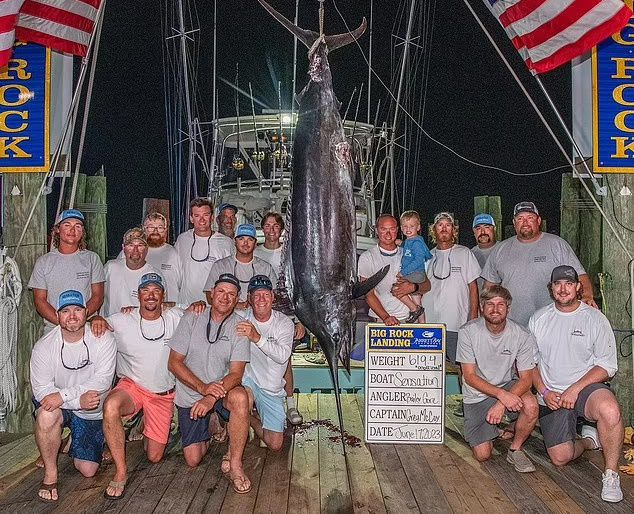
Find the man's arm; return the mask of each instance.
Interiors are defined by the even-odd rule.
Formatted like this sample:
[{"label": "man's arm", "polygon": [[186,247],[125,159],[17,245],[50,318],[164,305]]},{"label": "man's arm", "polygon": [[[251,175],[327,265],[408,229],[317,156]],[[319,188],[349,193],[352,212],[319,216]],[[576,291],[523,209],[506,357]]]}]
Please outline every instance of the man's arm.
[{"label": "man's arm", "polygon": [[[371,310],[375,312],[384,323],[389,326],[399,325],[400,323],[398,319],[388,313],[383,306],[377,296],[374,290],[370,290],[366,295],[366,301]],[[360,278],[360,282],[366,280],[365,278]]]},{"label": "man's arm", "polygon": [[582,301],[590,306],[599,309],[595,301],[594,302],[593,291],[593,287],[592,283],[588,274],[582,274],[578,276],[583,289]]},{"label": "man's arm", "polygon": [[[461,363],[461,367],[463,375],[463,381],[474,388],[490,397],[496,398],[506,409],[513,411],[517,411],[522,407],[523,403],[518,394],[504,390],[504,389],[491,384],[476,374],[476,364],[470,363]],[[531,376],[529,372],[524,380],[521,387],[529,388],[531,381]]]},{"label": "man's arm", "polygon": [[532,376],[533,385],[542,397],[547,406],[552,410],[556,410],[561,407],[560,402],[561,397],[559,392],[552,391],[548,389],[544,382],[540,372],[537,366],[533,369]]},{"label": "man's arm", "polygon": [[168,369],[178,380],[191,389],[204,396],[206,391],[207,385],[194,374],[187,366],[184,361],[186,356],[175,351],[176,350],[171,349],[168,361]]},{"label": "man's arm", "polygon": [[221,379],[224,388],[227,392],[235,387],[241,385],[244,372],[246,365],[246,361],[230,361],[229,372],[226,376]]},{"label": "man's arm", "polygon": [[469,292],[469,310],[468,321],[473,319],[478,318],[479,310],[477,279],[468,284]]},{"label": "man's arm", "polygon": [[576,382],[571,385],[562,393],[561,392],[560,403],[561,407],[569,409],[573,409],[580,392],[587,386],[596,383],[604,382],[610,378],[608,373],[602,366],[595,365],[584,375]]},{"label": "man's arm", "polygon": [[105,282],[99,282],[91,284],[91,296],[86,305],[87,317],[98,312],[102,305],[104,300],[104,286]]},{"label": "man's arm", "polygon": [[58,325],[57,313],[54,307],[48,302],[47,295],[47,290],[41,289],[33,288],[34,304],[37,311],[44,319],[55,325]]}]

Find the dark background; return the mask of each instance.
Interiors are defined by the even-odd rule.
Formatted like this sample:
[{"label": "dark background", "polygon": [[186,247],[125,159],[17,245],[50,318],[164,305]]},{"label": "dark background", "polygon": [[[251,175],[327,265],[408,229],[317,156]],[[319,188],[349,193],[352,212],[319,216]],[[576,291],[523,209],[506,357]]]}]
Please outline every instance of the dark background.
[{"label": "dark background", "polygon": [[[421,123],[431,135],[472,160],[524,174],[534,173],[566,163],[505,67],[461,0],[429,0],[419,3],[414,34],[420,36],[415,54],[408,100],[416,103],[424,91],[420,64],[422,56],[429,59],[425,111]],[[134,2],[109,2],[106,9],[82,169],[92,175],[103,163],[108,179],[108,229],[110,254],[117,253],[122,232],[140,221],[143,197],[169,198],[161,25],[161,7],[166,0],[138,0]],[[500,195],[506,224],[510,223],[514,203],[530,199],[538,205],[550,231],[559,231],[560,170],[545,175],[520,177],[471,165],[424,137],[410,152],[406,207],[418,210],[426,222],[441,210],[453,211],[467,228],[473,215],[472,197],[479,195]],[[293,38],[254,0],[218,0],[218,79],[220,116],[235,116],[234,91],[219,78],[234,82],[236,63],[240,63],[240,86],[247,90],[249,81],[253,83],[254,95],[272,108],[277,108],[277,80],[282,81],[283,107],[291,108]],[[394,48],[393,32],[404,37],[409,1],[374,0],[373,68],[389,87],[395,71],[395,59],[402,53],[402,46]],[[198,73],[199,108],[211,120],[213,1],[198,0],[195,4],[200,31]],[[345,107],[355,87],[367,80],[367,67],[358,47],[352,44],[329,55],[337,96]],[[548,109],[533,80],[500,27],[480,0],[469,0],[544,111]],[[542,77],[567,121],[570,117],[570,70],[568,65]],[[369,0],[340,0],[336,3],[351,29],[357,26],[363,16],[369,17]],[[317,0],[300,1],[300,26],[318,31]],[[347,31],[331,0],[326,0],[326,34]],[[375,77],[372,92],[373,113],[378,99],[382,98],[381,122],[389,115],[389,98]],[[297,90],[306,83],[306,49],[298,48]],[[271,0],[271,4],[292,20],[295,0]],[[462,244],[474,243],[469,230],[462,230]],[[249,100],[241,99],[241,114],[251,113]],[[360,121],[366,120],[366,99],[362,99]],[[367,55],[368,35],[359,42]]]}]

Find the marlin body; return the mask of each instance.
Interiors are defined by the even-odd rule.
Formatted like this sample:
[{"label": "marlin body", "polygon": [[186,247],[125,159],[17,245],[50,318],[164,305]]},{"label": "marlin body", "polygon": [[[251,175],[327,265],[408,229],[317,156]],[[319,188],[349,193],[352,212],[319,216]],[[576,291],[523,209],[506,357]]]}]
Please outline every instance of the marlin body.
[{"label": "marlin body", "polygon": [[294,141],[289,243],[285,248],[285,285],[295,313],[308,330],[316,336],[329,364],[337,401],[340,425],[343,429],[339,392],[338,369],[340,357],[348,370],[355,320],[354,298],[361,296],[374,287],[385,276],[386,268],[362,284],[356,283],[356,230],[351,147],[345,136],[339,110],[340,105],[333,90],[331,73],[327,57],[328,52],[354,41],[365,32],[366,20],[355,32],[334,36],[326,36],[299,28],[262,0],[258,0],[265,9],[309,48],[309,82],[298,96],[299,108]]}]

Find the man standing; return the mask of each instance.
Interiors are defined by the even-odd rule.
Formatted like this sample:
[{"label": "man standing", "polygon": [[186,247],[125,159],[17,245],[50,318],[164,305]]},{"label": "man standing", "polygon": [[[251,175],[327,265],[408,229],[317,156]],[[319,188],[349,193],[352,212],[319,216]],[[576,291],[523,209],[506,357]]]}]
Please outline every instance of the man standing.
[{"label": "man standing", "polygon": [[237,331],[239,335],[247,337],[251,344],[251,360],[247,365],[242,384],[246,388],[251,405],[255,404],[257,416],[251,415],[251,425],[258,437],[272,450],[276,451],[282,449],[285,420],[284,397],[286,396],[284,375],[292,352],[294,325],[289,317],[272,309],[274,297],[271,279],[265,275],[256,275],[250,281],[248,287],[248,295],[251,308],[246,312],[246,320],[237,324]]},{"label": "man standing", "polygon": [[423,296],[423,303],[426,313],[426,321],[432,323],[446,323],[447,331],[455,333],[466,322],[478,316],[478,292],[476,279],[480,276],[481,269],[476,259],[469,248],[456,243],[455,224],[453,216],[447,212],[442,212],[436,215],[432,229],[432,238],[436,244],[435,248],[431,250],[433,257],[427,263],[427,275],[431,283],[431,291]]},{"label": "man standing", "polygon": [[110,333],[96,338],[91,331],[85,329],[87,311],[83,296],[80,291],[66,290],[59,295],[57,315],[57,325],[36,343],[31,354],[30,367],[30,378],[35,407],[35,436],[37,445],[44,463],[44,476],[37,495],[44,501],[53,502],[58,500],[57,482],[58,478],[57,457],[61,441],[62,427],[70,427],[72,439],[69,454],[73,459],[75,467],[86,477],[92,477],[97,471],[102,459],[104,436],[102,429],[102,399],[110,388],[115,370],[116,348],[114,338]]},{"label": "man standing", "polygon": [[389,271],[376,287],[366,294],[366,300],[370,308],[369,315],[377,321],[389,326],[398,325],[406,320],[409,315],[409,310],[405,304],[399,300],[397,296],[414,292],[425,293],[429,290],[429,280],[417,285],[404,281],[399,283],[396,275],[400,272],[402,250],[396,243],[398,232],[398,223],[395,217],[389,214],[382,214],[377,218],[376,231],[378,239],[378,244],[362,253],[358,262],[358,274],[360,282],[366,280],[385,267],[389,265]]},{"label": "man standing", "polygon": [[[490,458],[493,446],[491,441],[499,436],[498,426],[507,410],[519,414],[515,426],[515,433],[507,455],[507,461],[512,464],[517,472],[533,472],[535,468],[521,448],[535,426],[538,415],[537,402],[531,392],[536,346],[534,337],[526,328],[506,318],[512,299],[509,291],[500,286],[493,286],[483,292],[480,298],[482,317],[466,323],[459,329],[458,336],[457,361],[461,363],[463,382],[464,414],[464,435],[478,461],[484,461]],[[520,379],[513,379],[516,368]]]},{"label": "man standing", "polygon": [[148,245],[147,262],[164,278],[166,291],[165,300],[169,302],[178,302],[182,278],[182,268],[180,259],[178,253],[174,247],[167,243],[167,238],[168,230],[166,218],[158,212],[148,213],[143,223],[143,228]]},{"label": "man standing", "polygon": [[531,202],[521,202],[514,206],[514,217],[513,222],[517,235],[502,242],[493,249],[482,272],[482,277],[485,281],[485,287],[494,284],[500,284],[510,291],[514,299],[510,314],[511,319],[526,326],[531,315],[541,308],[549,304],[550,300],[546,286],[552,269],[559,265],[570,265],[575,268],[583,285],[583,301],[595,307],[591,281],[568,243],[556,235],[541,232],[541,218],[535,204]]},{"label": "man standing", "polygon": [[257,242],[256,228],[250,224],[243,224],[238,227],[235,237],[235,254],[221,259],[214,263],[208,276],[203,289],[207,296],[207,300],[210,304],[212,293],[213,285],[218,279],[220,275],[229,273],[237,277],[241,285],[241,289],[236,309],[243,310],[248,309],[247,292],[247,286],[251,278],[256,275],[267,275],[272,281],[276,281],[276,275],[271,265],[265,261],[253,255]]},{"label": "man standing", "polygon": [[52,236],[53,250],[38,258],[33,269],[28,286],[33,291],[35,308],[44,319],[46,333],[58,324],[57,311],[54,306],[62,292],[71,289],[79,291],[87,300],[86,305],[87,316],[94,314],[101,308],[104,297],[104,284],[105,278],[103,266],[97,254],[86,249],[83,214],[79,210],[71,209],[62,212],[53,228]]},{"label": "man standing", "polygon": [[107,262],[104,268],[106,277],[103,310],[104,316],[109,316],[121,311],[121,307],[139,306],[138,287],[141,277],[149,273],[156,273],[155,269],[145,260],[148,252],[148,245],[143,231],[139,228],[131,228],[124,233],[122,246],[125,259],[114,259]]},{"label": "man standing", "polygon": [[[490,254],[498,244],[496,238],[495,221],[491,215],[483,213],[475,215],[473,222],[473,231],[477,245],[470,249],[476,258],[481,269],[484,269],[485,264]],[[484,284],[484,279],[478,277],[477,282],[479,291],[482,291]]]},{"label": "man standing", "polygon": [[235,493],[246,493],[250,491],[251,484],[242,467],[242,457],[249,430],[249,402],[247,394],[241,383],[246,363],[250,360],[250,344],[246,336],[237,334],[237,324],[244,319],[234,313],[240,289],[240,283],[236,277],[230,274],[221,274],[214,285],[210,304],[200,316],[189,312],[184,315],[170,342],[169,370],[176,376],[176,403],[185,461],[191,467],[197,466],[208,450],[210,435],[210,418],[213,410],[227,423],[229,439],[229,452],[223,459],[221,470],[230,477]]},{"label": "man standing", "polygon": [[175,244],[175,248],[179,255],[182,268],[182,281],[178,303],[182,306],[187,306],[198,301],[205,301],[205,295],[203,291],[203,284],[214,262],[232,254],[234,245],[231,239],[218,232],[213,232],[212,228],[213,220],[213,203],[207,198],[196,198],[190,202],[190,220],[194,228],[180,234]]},{"label": "man standing", "polygon": [[108,329],[113,330],[117,343],[117,369],[118,383],[105,400],[104,409],[104,433],[116,468],[114,476],[104,494],[108,499],[118,499],[124,496],[127,474],[125,450],[125,435],[121,419],[134,416],[143,409],[145,446],[146,455],[150,462],[157,462],[162,459],[168,441],[174,405],[174,377],[168,370],[169,347],[168,342],[174,333],[182,315],[182,311],[178,308],[162,309],[165,286],[161,276],[155,273],[149,273],[142,276],[138,285],[139,308],[129,313],[115,313],[106,319],[98,318],[91,325],[98,334]]},{"label": "man standing", "polygon": [[[540,413],[540,424],[545,445],[551,461],[557,466],[562,466],[577,458],[587,449],[603,449],[605,468],[601,497],[606,502],[618,502],[623,499],[617,467],[624,438],[624,426],[617,400],[606,383],[617,372],[616,340],[609,321],[598,309],[592,308],[579,300],[583,297],[583,286],[574,267],[563,265],[553,269],[547,289],[554,302],[537,311],[530,319],[529,326],[537,341],[537,368],[534,374],[534,386],[539,393]],[[576,426],[579,417],[591,422],[596,422],[597,428],[586,425],[582,430],[582,439],[577,439]]]},{"label": "man standing", "polygon": [[218,231],[222,234],[232,239],[234,238],[234,233],[237,222],[236,216],[239,209],[234,205],[227,203],[222,203],[218,209],[217,221],[218,227]]}]

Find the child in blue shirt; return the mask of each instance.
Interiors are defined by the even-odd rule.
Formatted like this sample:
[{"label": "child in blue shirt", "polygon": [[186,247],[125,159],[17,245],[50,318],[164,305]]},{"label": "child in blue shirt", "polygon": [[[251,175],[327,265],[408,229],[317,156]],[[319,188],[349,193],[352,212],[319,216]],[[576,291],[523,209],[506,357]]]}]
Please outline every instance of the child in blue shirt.
[{"label": "child in blue shirt", "polygon": [[[402,249],[401,268],[397,277],[412,283],[419,284],[426,280],[425,265],[426,261],[433,257],[423,239],[420,235],[421,228],[420,215],[415,211],[410,210],[403,213],[400,218],[401,230],[405,239],[402,243]],[[415,323],[424,313],[424,309],[421,304],[423,297],[419,294],[406,294],[398,298],[410,309],[410,314],[406,321],[408,323]]]}]

